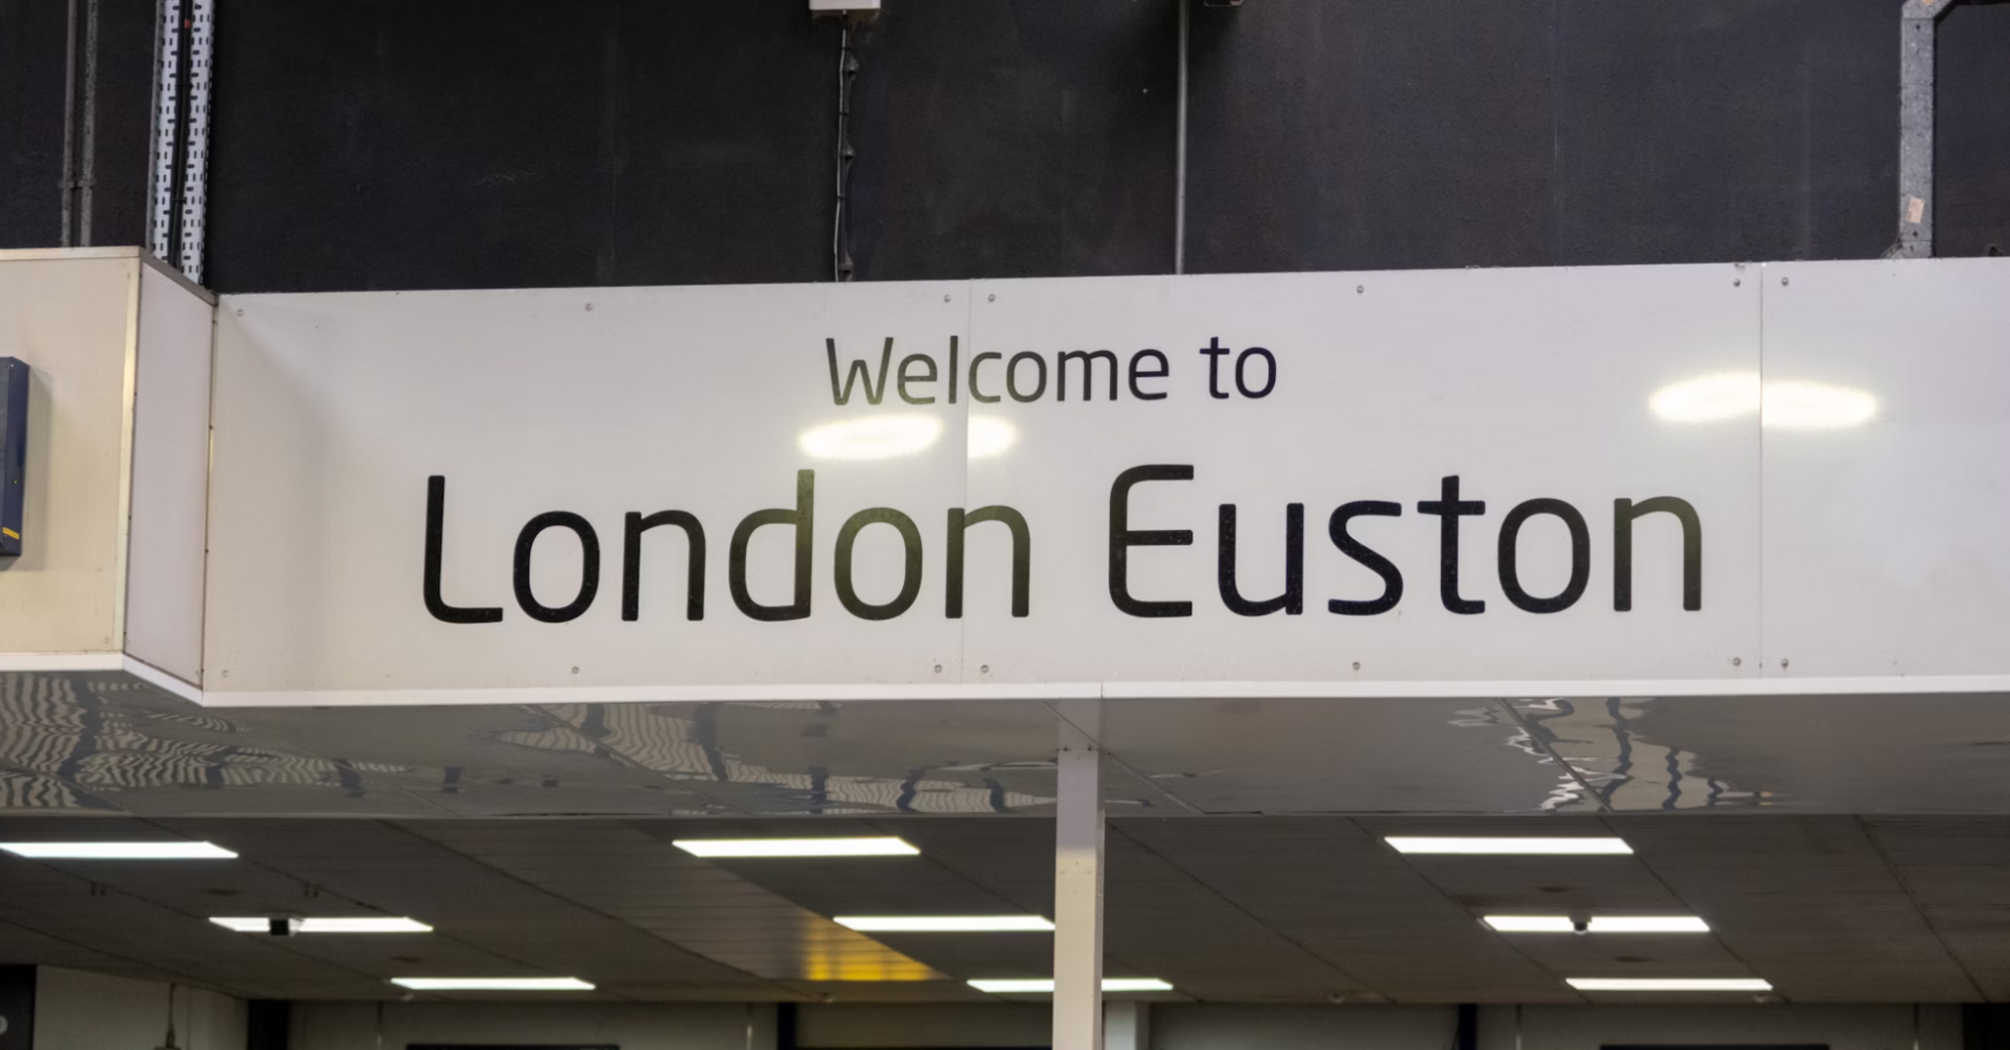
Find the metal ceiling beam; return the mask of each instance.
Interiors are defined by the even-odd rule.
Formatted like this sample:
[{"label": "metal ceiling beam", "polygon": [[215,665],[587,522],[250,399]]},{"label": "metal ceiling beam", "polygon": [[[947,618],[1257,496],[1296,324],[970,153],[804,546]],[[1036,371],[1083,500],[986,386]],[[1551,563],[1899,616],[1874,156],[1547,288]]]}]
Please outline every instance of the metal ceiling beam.
[{"label": "metal ceiling beam", "polygon": [[1903,0],[1901,28],[1899,190],[1898,237],[1890,254],[1900,258],[1928,258],[1933,256],[1935,46],[1938,20],[1959,0]]}]

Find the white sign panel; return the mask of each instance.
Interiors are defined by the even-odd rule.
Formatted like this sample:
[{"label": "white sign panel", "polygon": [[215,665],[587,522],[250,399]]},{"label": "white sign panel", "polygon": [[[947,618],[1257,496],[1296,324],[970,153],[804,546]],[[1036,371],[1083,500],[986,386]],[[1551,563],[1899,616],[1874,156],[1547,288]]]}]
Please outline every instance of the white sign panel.
[{"label": "white sign panel", "polygon": [[[211,703],[289,703],[1366,691],[1609,688],[1692,682],[1735,691],[1772,672],[1762,636],[1762,412],[1764,270],[1727,265],[766,287],[246,296],[226,300],[219,325],[206,683]],[[1805,442],[1876,422],[1875,418],[1808,426]]]},{"label": "white sign panel", "polygon": [[[970,504],[1010,504],[1038,523],[1037,615],[1015,620],[992,602],[972,606],[967,659],[1010,681],[1371,680],[1728,677],[1757,673],[1759,428],[1756,417],[1707,428],[1670,424],[1649,409],[1655,391],[1697,376],[1758,369],[1758,292],[1732,267],[1222,277],[1204,280],[980,283],[971,342],[1021,360],[1020,375],[1051,373],[1043,397],[970,408],[1019,435],[1012,454],[970,461]],[[1113,398],[1103,362],[1059,359],[1070,351],[1106,349],[1123,365]],[[1132,368],[1156,369],[1162,355],[1170,375],[1138,385],[1163,399],[1146,401],[1129,388]],[[1096,371],[1094,400],[1082,400],[1084,364]]]}]

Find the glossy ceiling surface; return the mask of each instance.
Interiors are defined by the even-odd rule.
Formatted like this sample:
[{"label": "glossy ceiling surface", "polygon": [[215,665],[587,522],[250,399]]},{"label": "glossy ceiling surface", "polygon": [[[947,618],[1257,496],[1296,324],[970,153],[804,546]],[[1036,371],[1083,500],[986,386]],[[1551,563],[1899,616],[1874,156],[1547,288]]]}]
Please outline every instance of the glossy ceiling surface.
[{"label": "glossy ceiling surface", "polygon": [[344,816],[377,818],[1028,815],[1051,813],[1056,735],[1064,724],[1089,731],[1111,760],[1104,791],[1113,813],[1166,816],[1341,813],[1582,814],[1706,810],[1841,814],[1984,814],[2002,811],[2010,794],[2010,707],[1999,694],[1443,699],[1166,699],[1049,703],[1034,701],[812,702],[253,709],[201,709],[131,677],[110,674],[0,674],[0,812],[70,812],[154,816]]}]

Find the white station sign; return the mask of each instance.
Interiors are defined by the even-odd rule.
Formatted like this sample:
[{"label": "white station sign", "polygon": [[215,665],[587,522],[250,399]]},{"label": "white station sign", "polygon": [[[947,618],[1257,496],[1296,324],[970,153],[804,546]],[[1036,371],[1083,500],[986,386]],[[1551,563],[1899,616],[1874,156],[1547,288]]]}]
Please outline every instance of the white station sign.
[{"label": "white station sign", "polygon": [[[1953,535],[1935,571],[1965,605],[1973,644],[1916,666],[1907,632],[1945,631],[1930,622],[1881,630],[1880,596],[1849,582],[1881,555],[1827,519],[1859,460],[1976,382],[2010,390],[1985,330],[1944,350],[1992,371],[1893,402],[1908,352],[1871,329],[1799,333],[1905,274],[1887,263],[951,282],[873,285],[239,296],[223,302],[218,343],[205,682],[211,703],[299,703],[953,695],[1104,695],[1270,691],[1389,692],[1394,684],[1743,683],[1797,673],[1822,675],[2003,674],[2010,576],[2000,537]],[[1793,654],[1772,647],[1766,611],[1773,587],[1832,622]],[[2000,397],[1970,455],[1973,474],[2002,483],[2010,444]],[[1966,499],[2001,525],[2010,504],[2006,485]],[[1976,265],[1969,279],[2001,288],[2006,270]]]}]

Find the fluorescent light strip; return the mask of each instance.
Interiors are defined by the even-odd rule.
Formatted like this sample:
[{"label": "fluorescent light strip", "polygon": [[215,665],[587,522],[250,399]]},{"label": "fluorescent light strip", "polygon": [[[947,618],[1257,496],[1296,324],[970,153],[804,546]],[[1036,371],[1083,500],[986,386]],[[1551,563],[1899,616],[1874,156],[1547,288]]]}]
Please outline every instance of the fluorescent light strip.
[{"label": "fluorescent light strip", "polygon": [[31,859],[150,860],[212,859],[234,859],[238,854],[207,842],[185,841],[150,841],[146,842],[30,842],[0,843],[0,850]]},{"label": "fluorescent light strip", "polygon": [[875,837],[831,838],[675,840],[672,845],[698,857],[743,858],[909,856],[920,854],[918,849],[898,837]]},{"label": "fluorescent light strip", "polygon": [[1594,934],[1603,933],[1707,933],[1711,930],[1702,919],[1691,916],[1647,916],[1631,917],[1620,916],[1616,917],[1596,917],[1591,919],[1589,931]]},{"label": "fluorescent light strip", "polygon": [[904,933],[943,932],[1052,932],[1055,928],[1051,921],[1036,915],[1008,915],[1004,916],[919,916],[835,917],[835,922],[850,929],[862,932]]},{"label": "fluorescent light strip", "polygon": [[[304,934],[325,933],[432,933],[433,927],[408,918],[374,917],[351,918],[306,918],[300,920],[296,932]],[[210,922],[237,932],[250,933],[268,933],[272,921],[271,917],[213,917]]]},{"label": "fluorescent light strip", "polygon": [[1646,992],[1762,992],[1772,990],[1772,986],[1765,980],[1754,978],[1663,979],[1654,978],[1569,978],[1566,983],[1579,991]]},{"label": "fluorescent light strip", "polygon": [[[1055,981],[1051,979],[978,979],[966,982],[972,987],[984,992],[996,994],[1028,994],[1051,993],[1055,990]],[[1104,978],[1100,986],[1103,992],[1126,992],[1171,991],[1174,986],[1162,980],[1149,978]]]},{"label": "fluorescent light strip", "polygon": [[[1710,929],[1702,919],[1688,916],[1616,916],[1590,918],[1588,925],[1588,933],[1707,933]],[[1576,933],[1573,920],[1566,916],[1485,916],[1484,921],[1496,931],[1506,933]]]},{"label": "fluorescent light strip", "polygon": [[537,977],[533,978],[393,978],[390,983],[412,990],[423,991],[490,990],[503,991],[588,991],[596,988],[594,984],[572,977]]},{"label": "fluorescent light strip", "polygon": [[1409,854],[1511,855],[1630,855],[1633,851],[1622,839],[1611,837],[1425,837],[1390,836],[1385,840],[1400,853]]}]

